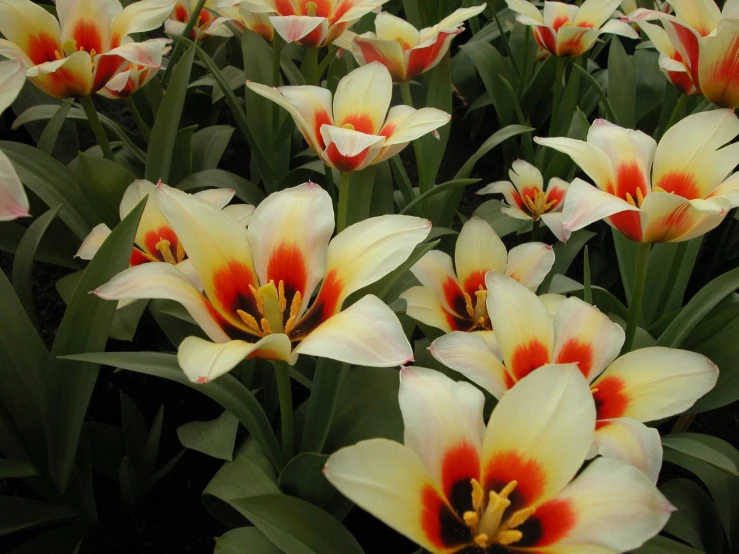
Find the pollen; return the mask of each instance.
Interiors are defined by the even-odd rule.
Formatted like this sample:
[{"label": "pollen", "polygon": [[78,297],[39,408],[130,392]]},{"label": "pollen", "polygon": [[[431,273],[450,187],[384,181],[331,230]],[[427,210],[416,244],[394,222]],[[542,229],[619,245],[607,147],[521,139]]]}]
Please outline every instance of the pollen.
[{"label": "pollen", "polygon": [[542,214],[548,213],[553,207],[557,205],[558,201],[554,200],[547,202],[546,201],[547,196],[545,191],[537,191],[533,196],[530,194],[523,195],[523,199],[524,207],[528,210],[529,214],[534,220],[538,220]]},{"label": "pollen", "polygon": [[256,313],[250,314],[242,310],[237,310],[237,314],[250,330],[259,336],[264,336],[274,333],[289,333],[295,326],[302,301],[302,296],[299,290],[295,292],[290,303],[289,311],[286,319],[285,314],[288,307],[284,281],[280,280],[276,285],[273,280],[258,289],[252,285],[248,285],[256,306]]},{"label": "pollen", "polygon": [[468,315],[473,322],[475,329],[487,330],[491,329],[491,325],[486,303],[487,295],[487,291],[482,285],[478,285],[478,290],[474,292],[475,298],[474,303],[470,294],[466,292],[462,293],[465,300],[465,306]]},{"label": "pollen", "polygon": [[644,196],[640,188],[637,188],[635,192],[636,201],[630,193],[625,194],[626,198],[624,199],[631,205],[640,208],[644,200]]}]

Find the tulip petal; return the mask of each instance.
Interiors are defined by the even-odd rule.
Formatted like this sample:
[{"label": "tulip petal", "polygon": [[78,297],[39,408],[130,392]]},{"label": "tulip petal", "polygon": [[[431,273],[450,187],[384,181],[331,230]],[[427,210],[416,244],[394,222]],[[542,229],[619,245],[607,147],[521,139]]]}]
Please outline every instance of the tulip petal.
[{"label": "tulip petal", "polygon": [[212,340],[220,342],[229,341],[228,337],[212,314],[208,300],[198,291],[186,277],[171,264],[157,263],[147,263],[127,269],[117,275],[107,283],[98,288],[93,292],[99,297],[110,300],[149,299],[163,299],[172,300],[183,305],[191,316]]},{"label": "tulip petal", "polygon": [[422,42],[417,46],[411,49],[405,51],[406,61],[406,80],[414,78],[424,72],[428,71],[433,68],[441,61],[448,51],[451,43],[454,37],[462,32],[464,28],[458,28],[451,31],[441,31],[438,26],[428,29],[428,32],[438,31],[438,34],[433,34],[428,37],[422,37]]},{"label": "tulip petal", "polygon": [[265,284],[272,281],[276,284],[284,284],[286,306],[291,308],[295,294],[300,294],[301,302],[296,313],[300,316],[310,300],[316,286],[324,276],[328,244],[334,230],[334,214],[331,199],[328,193],[315,183],[307,183],[271,194],[261,202],[252,217],[248,231],[248,237],[259,282]]},{"label": "tulip petal", "polygon": [[111,47],[111,39],[110,32],[112,20],[123,11],[121,4],[118,0],[57,0],[56,4],[61,30],[61,43],[72,40],[76,42],[75,49],[90,52],[94,51],[98,53],[107,52]]},{"label": "tulip petal", "polygon": [[484,3],[483,4],[466,8],[457,8],[454,12],[443,19],[437,24],[438,28],[442,30],[453,29],[459,27],[466,21],[482,13],[486,8],[488,4]]},{"label": "tulip petal", "polygon": [[503,396],[490,417],[483,443],[483,476],[485,489],[498,490],[512,481],[519,481],[511,498],[511,510],[537,506],[558,494],[573,478],[582,465],[592,445],[595,423],[595,409],[587,382],[575,365],[550,365],[535,372],[519,382]]},{"label": "tulip petal", "polygon": [[0,221],[10,221],[21,217],[25,217],[29,215],[29,201],[22,184],[10,160],[4,152],[0,151]]},{"label": "tulip petal", "polygon": [[61,52],[60,27],[56,18],[44,8],[37,4],[28,0],[0,0],[0,32],[9,42],[14,44],[21,49],[34,65],[55,60],[55,51]]},{"label": "tulip petal", "polygon": [[338,127],[350,126],[349,128],[368,135],[377,135],[382,127],[388,111],[392,95],[392,80],[388,69],[378,62],[373,62],[351,72],[339,82],[334,98],[333,104],[334,124]]},{"label": "tulip petal", "polygon": [[615,196],[599,189],[579,179],[575,179],[571,184],[566,196],[563,212],[564,228],[571,231],[576,231],[585,227],[596,221],[625,212],[637,212],[635,221],[628,220],[628,225],[623,225],[621,220],[617,220],[613,225],[630,238],[637,240],[641,239],[642,231],[641,218],[645,217],[640,212],[638,208]]},{"label": "tulip petal", "polygon": [[506,181],[498,181],[487,185],[475,193],[480,195],[489,194],[502,194],[508,207],[505,214],[518,219],[524,219],[528,220],[532,219],[528,212],[523,210],[523,201],[517,189],[512,182]]},{"label": "tulip petal", "polygon": [[563,302],[555,315],[553,323],[555,336],[554,363],[575,363],[589,382],[596,378],[618,356],[625,339],[624,329],[612,321],[598,309],[572,296]]},{"label": "tulip petal", "polygon": [[[422,108],[411,113],[403,110],[408,115],[400,121],[397,120],[401,118],[393,119],[393,110],[399,113],[397,109],[405,106],[396,106],[390,110],[388,117],[388,121],[383,127],[380,133],[386,137],[385,146],[400,144],[404,145],[423,136],[440,127],[447,124],[452,119],[450,114],[434,108]],[[391,121],[398,124],[393,128],[390,127]]]},{"label": "tulip petal", "polygon": [[529,289],[535,291],[543,281],[553,266],[555,261],[555,255],[552,247],[544,243],[527,243],[514,247],[508,254],[508,263],[504,274],[516,280]]},{"label": "tulip petal", "polygon": [[[360,65],[366,65],[373,62],[378,62],[384,65],[390,73],[394,81],[406,81],[405,58],[401,45],[394,40],[380,40],[376,38],[363,35],[355,36],[352,43],[348,45]],[[335,46],[339,41],[334,41]],[[349,32],[345,32],[343,36]]]},{"label": "tulip petal", "polygon": [[566,243],[569,239],[572,232],[564,228],[563,214],[560,212],[556,213],[550,213],[542,214],[541,217],[542,222],[547,226],[555,237],[560,241]]},{"label": "tulip petal", "polygon": [[735,168],[739,153],[739,144],[726,145],[739,135],[739,118],[730,110],[714,110],[688,116],[669,129],[660,141],[655,157],[652,180],[653,186],[690,200],[704,198],[710,194]]},{"label": "tulip petal", "polygon": [[673,242],[687,240],[682,237],[690,236],[692,230],[708,219],[715,219],[715,227],[722,221],[725,214],[721,214],[719,209],[717,213],[703,213],[693,208],[690,201],[678,195],[665,192],[654,192],[645,199],[642,205],[642,210],[647,214],[646,225],[643,240],[647,242]]},{"label": "tulip petal", "polygon": [[477,291],[485,289],[485,276],[488,271],[504,272],[507,264],[508,253],[505,246],[489,223],[478,217],[472,217],[464,224],[456,242],[455,251],[455,265],[458,278],[462,288],[470,297],[474,297]]},{"label": "tulip petal", "polygon": [[496,272],[489,272],[485,278],[488,292],[487,305],[489,315],[506,367],[515,380],[523,379],[526,375],[551,362],[554,342],[554,334],[552,319],[544,305],[533,292],[513,279]]},{"label": "tulip petal", "polygon": [[556,54],[561,57],[565,57],[578,56],[583,53],[589,51],[594,45],[601,33],[600,31],[592,29],[569,26],[563,26],[558,30],[556,40]]},{"label": "tulip petal", "polygon": [[[439,508],[446,505],[439,489],[418,457],[412,450],[398,443],[384,439],[370,439],[339,450],[330,456],[324,469],[325,478],[343,494],[363,509],[374,515],[390,527],[432,552],[444,547],[441,537],[438,515]],[[449,513],[453,513],[447,505]]]},{"label": "tulip petal", "polygon": [[534,197],[536,193],[544,190],[543,177],[538,169],[527,161],[518,159],[513,162],[509,171],[509,178],[519,193]]},{"label": "tulip petal", "polygon": [[602,420],[597,422],[594,442],[591,456],[600,455],[605,457],[618,459],[635,467],[642,471],[653,483],[657,482],[662,464],[663,451],[659,432],[634,419],[626,418],[616,418],[618,419]]},{"label": "tulip petal", "polygon": [[205,384],[227,373],[247,357],[254,357],[287,361],[290,355],[290,342],[285,334],[272,334],[264,337],[254,343],[250,343],[239,340],[235,340],[221,343],[215,343],[193,336],[185,338],[179,346],[177,356],[178,362],[183,371],[191,382],[199,384]]},{"label": "tulip petal", "polygon": [[543,25],[544,23],[544,19],[540,11],[532,4],[526,0],[505,0],[510,9],[535,21]]},{"label": "tulip petal", "polygon": [[628,417],[644,422],[657,420],[683,412],[688,409],[702,396],[713,388],[718,378],[718,369],[706,356],[688,351],[661,347],[649,347],[630,352],[616,359],[592,385],[597,390],[594,394],[598,408],[598,419],[612,419],[620,417]]},{"label": "tulip petal", "polygon": [[410,270],[424,287],[431,289],[440,300],[446,311],[460,318],[465,318],[469,317],[463,292],[458,282],[453,266],[451,257],[443,251],[433,250],[424,255]]},{"label": "tulip petal", "polygon": [[614,19],[605,23],[600,29],[600,34],[607,33],[614,34],[636,40],[640,38],[638,33],[628,24],[618,20]]},{"label": "tulip petal", "polygon": [[115,38],[118,37],[122,38],[133,33],[140,33],[153,30],[161,26],[174,7],[175,2],[172,0],[141,0],[130,4],[121,11],[111,22],[111,43],[115,45]]},{"label": "tulip petal", "polygon": [[321,44],[323,40],[328,33],[328,20],[323,17],[315,17],[296,15],[290,15],[288,16],[270,16],[269,19],[275,31],[288,43],[299,42],[315,32],[316,36],[314,40],[312,35],[310,45],[306,44],[306,46],[315,47]]},{"label": "tulip petal", "polygon": [[0,115],[13,103],[20,93],[26,81],[26,69],[23,63],[19,60],[9,60],[5,61],[0,61]]},{"label": "tulip petal", "polygon": [[[110,234],[112,232],[106,224],[102,223],[92,229],[92,230],[83,241],[80,247],[74,257],[84,260],[92,260],[94,256]],[[0,154],[0,159],[3,157]]]},{"label": "tulip petal", "polygon": [[119,213],[122,220],[136,207],[141,200],[147,198],[146,206],[139,222],[134,242],[145,252],[151,256],[161,261],[167,261],[157,247],[162,239],[169,241],[169,249],[173,258],[177,259],[177,253],[180,243],[179,238],[172,229],[160,210],[155,192],[157,188],[151,182],[144,180],[137,180],[127,187],[120,204]]},{"label": "tulip petal", "polygon": [[586,0],[580,7],[574,19],[574,24],[581,26],[589,26],[595,29],[599,28],[609,19],[613,16],[614,12],[619,6],[622,0]]},{"label": "tulip petal", "polygon": [[232,189],[215,188],[213,189],[207,189],[194,193],[193,196],[202,200],[222,210],[233,198],[236,192]]},{"label": "tulip petal", "polygon": [[543,14],[544,24],[557,32],[566,24],[574,21],[580,8],[574,5],[569,5],[562,2],[546,1],[543,8]]},{"label": "tulip petal", "polygon": [[232,217],[245,227],[248,226],[255,211],[255,207],[253,205],[245,204],[232,204],[222,209],[222,212]]},{"label": "tulip petal", "polygon": [[456,328],[456,318],[451,314],[445,310],[434,290],[429,287],[423,286],[418,286],[409,288],[399,296],[406,301],[406,314],[410,317],[419,322],[441,330],[446,333],[450,332]]},{"label": "tulip petal", "polygon": [[534,137],[535,143],[552,148],[569,156],[594,182],[600,189],[607,190],[610,184],[615,182],[615,172],[612,164],[606,153],[596,146],[583,141],[563,137],[555,138]]},{"label": "tulip petal", "polygon": [[374,295],[367,295],[346,309],[328,318],[306,335],[295,349],[295,354],[305,354],[328,358],[355,365],[377,367],[394,367],[403,365],[413,360],[412,350],[397,317],[387,305]]},{"label": "tulip petal", "polygon": [[[7,58],[7,61],[1,63],[7,63],[11,61],[16,60],[21,62],[23,66],[28,67],[35,65],[34,63],[19,46],[5,39],[0,38],[0,57]],[[6,67],[10,68],[12,66],[8,65]]]},{"label": "tulip petal", "polygon": [[412,25],[403,19],[383,11],[376,16],[375,21],[376,36],[378,40],[395,42],[404,50],[414,47],[420,42],[420,38],[418,30]]},{"label": "tulip petal", "polygon": [[499,400],[506,391],[513,386],[515,382],[483,337],[478,333],[474,333],[455,331],[442,336],[434,341],[428,349],[434,358],[448,367],[460,373],[490,393]]},{"label": "tulip petal", "polygon": [[627,552],[635,549],[657,534],[665,524],[674,510],[668,501],[645,475],[633,466],[611,458],[599,458],[592,463],[554,499],[538,508],[529,525],[551,530],[532,545],[517,543],[522,546],[549,546],[554,554],[604,554],[608,552]]},{"label": "tulip petal", "polygon": [[678,19],[697,30],[702,35],[706,35],[716,28],[721,18],[721,11],[713,0],[669,0],[672,6]]},{"label": "tulip petal", "polygon": [[327,149],[320,155],[326,164],[343,171],[358,171],[371,164],[376,160],[385,142],[385,137],[367,134],[355,130],[328,125],[322,125],[320,129],[323,141]]},{"label": "tulip petal", "polygon": [[734,109],[739,107],[739,81],[736,76],[739,69],[739,18],[735,19],[725,19],[719,22],[716,35],[704,37],[700,42],[700,54],[698,74],[701,92],[708,100],[721,107]]},{"label": "tulip petal", "polygon": [[739,171],[731,176],[714,190],[709,196],[710,198],[726,197],[731,203],[732,208],[739,206]]},{"label": "tulip petal", "polygon": [[57,98],[61,98],[73,96],[85,96],[93,93],[93,78],[90,55],[84,51],[78,51],[65,58],[58,60],[41,64],[28,69],[26,75],[36,86],[48,94]]}]

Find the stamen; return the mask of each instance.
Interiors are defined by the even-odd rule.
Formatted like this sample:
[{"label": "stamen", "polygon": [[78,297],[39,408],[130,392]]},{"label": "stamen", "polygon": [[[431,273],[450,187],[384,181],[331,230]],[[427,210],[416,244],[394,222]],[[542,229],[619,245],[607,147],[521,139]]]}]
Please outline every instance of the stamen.
[{"label": "stamen", "polygon": [[523,537],[522,532],[514,530],[501,531],[497,536],[497,541],[502,545],[509,545],[520,541]]},{"label": "stamen", "polygon": [[262,298],[257,289],[253,285],[249,284],[249,288],[253,295],[255,299],[257,305],[257,309],[260,315],[264,315],[264,303]]},{"label": "stamen", "polygon": [[58,51],[60,50],[55,50],[54,53],[56,60],[59,60],[63,58],[63,55]]},{"label": "stamen", "polygon": [[590,389],[592,394],[594,394],[598,392],[600,390],[596,387],[594,387]]},{"label": "stamen", "polygon": [[479,482],[475,479],[471,479],[472,493],[472,499],[473,507],[477,512],[481,509],[484,496],[484,491],[482,487]]},{"label": "stamen", "polygon": [[294,326],[295,326],[298,314],[302,301],[302,296],[300,291],[296,291],[291,302],[289,317],[285,325],[285,333],[288,333],[293,330]]},{"label": "stamen", "polygon": [[278,298],[279,308],[280,312],[284,312],[286,308],[286,301],[284,284],[283,280],[280,280],[278,286]]},{"label": "stamen", "polygon": [[470,318],[474,319],[475,317],[475,311],[469,294],[463,291],[463,295],[465,300],[466,306],[466,310]]},{"label": "stamen", "polygon": [[479,517],[476,512],[472,511],[466,511],[463,515],[463,520],[470,528],[475,529],[479,522]]},{"label": "stamen", "polygon": [[644,197],[641,188],[637,188],[636,191],[637,200],[637,204],[640,208],[642,204],[644,199]]},{"label": "stamen", "polygon": [[268,320],[266,318],[262,318],[261,321],[261,328],[265,335],[272,334],[272,330]]},{"label": "stamen", "polygon": [[480,284],[478,291],[475,292],[476,298],[473,319],[475,319],[481,327],[484,327],[484,323],[487,315],[487,308],[486,304],[487,292]]},{"label": "stamen", "polygon": [[161,239],[156,245],[156,249],[160,252],[163,258],[166,263],[175,264],[177,263],[171,251],[170,246],[170,242],[165,239]]},{"label": "stamen", "polygon": [[626,201],[633,206],[637,208],[636,203],[630,193],[627,192],[625,196],[626,196]]},{"label": "stamen", "polygon": [[550,209],[558,203],[558,200],[553,200],[550,202],[545,204],[540,212],[544,213],[548,212]]},{"label": "stamen", "polygon": [[506,528],[511,529],[518,527],[524,523],[535,513],[536,509],[535,507],[528,507],[514,512],[508,520],[505,525]]},{"label": "stamen", "polygon": [[508,483],[500,493],[498,493],[501,498],[507,499],[512,492],[514,491],[518,484],[518,480],[512,480],[512,481]]},{"label": "stamen", "polygon": [[501,523],[504,512],[510,506],[511,502],[506,498],[510,491],[506,494],[505,489],[499,494],[494,491],[490,491],[488,505],[482,516],[480,528],[488,530],[497,530]]},{"label": "stamen", "polygon": [[474,541],[476,545],[482,548],[486,548],[488,546],[489,542],[489,538],[487,534],[483,533],[481,533],[474,538]]},{"label": "stamen", "polygon": [[177,259],[178,263],[184,260],[186,255],[185,252],[184,247],[181,242],[178,242],[177,249]]},{"label": "stamen", "polygon": [[247,326],[255,332],[261,334],[259,326],[255,318],[250,314],[244,311],[239,309],[237,310],[237,314]]}]

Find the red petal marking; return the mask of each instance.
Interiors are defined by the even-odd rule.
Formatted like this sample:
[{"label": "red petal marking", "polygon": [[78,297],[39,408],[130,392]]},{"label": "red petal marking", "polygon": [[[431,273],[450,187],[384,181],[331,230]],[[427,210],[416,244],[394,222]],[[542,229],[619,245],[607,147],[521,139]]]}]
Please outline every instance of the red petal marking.
[{"label": "red petal marking", "polygon": [[384,56],[370,41],[357,39],[354,44],[358,46],[366,63],[368,64],[377,61],[386,67],[390,73],[394,81],[403,81],[405,77],[403,67],[398,65],[397,60]]},{"label": "red petal marking", "polygon": [[444,454],[441,465],[443,491],[447,498],[451,500],[452,487],[459,481],[464,481],[468,482],[473,478],[479,481],[479,473],[480,469],[479,454],[476,448],[467,442],[463,442],[452,447]]},{"label": "red petal marking", "polygon": [[319,24],[316,28],[307,34],[302,38],[298,41],[300,45],[310,48],[316,48],[322,46],[325,38],[323,25]]},{"label": "red petal marking", "polygon": [[207,25],[211,23],[215,18],[206,9],[202,9],[199,15],[199,21],[200,25]]},{"label": "red petal marking", "polygon": [[631,211],[625,211],[613,215],[608,218],[612,225],[617,229],[625,236],[631,240],[639,242],[642,240],[643,233],[640,216],[639,212]]},{"label": "red petal marking", "polygon": [[485,276],[488,270],[482,269],[471,272],[465,280],[463,287],[465,292],[466,292],[470,295],[471,299],[475,299],[475,293],[481,288],[486,291]]},{"label": "red petal marking", "polygon": [[489,462],[484,472],[484,482],[483,486],[486,491],[494,490],[498,492],[514,479],[519,483],[509,497],[511,504],[508,510],[509,514],[534,503],[540,498],[546,485],[546,473],[539,463],[516,451],[511,451],[498,454]]},{"label": "red petal marking", "polygon": [[521,526],[516,529],[523,533],[523,539],[515,546],[520,547],[538,546],[536,547],[549,546],[555,544],[565,537],[574,527],[577,521],[577,514],[570,500],[563,499],[553,499],[536,508],[535,514]]},{"label": "red petal marking", "polygon": [[96,69],[94,75],[93,92],[97,91],[105,87],[110,80],[121,70],[121,66],[125,64],[127,60],[115,55],[111,55],[109,56],[103,56],[99,58],[96,64]]},{"label": "red petal marking", "polygon": [[283,360],[283,358],[280,354],[275,351],[268,348],[260,348],[251,352],[251,353],[245,358],[249,360],[253,359],[276,360]]},{"label": "red petal marking", "polygon": [[448,46],[449,42],[458,34],[464,31],[461,27],[457,30],[452,32],[440,32],[435,43],[426,47],[411,49],[408,57],[406,79],[409,80],[428,70],[437,60],[442,54]]},{"label": "red petal marking", "polygon": [[618,418],[623,416],[626,412],[630,401],[628,396],[624,391],[626,387],[624,382],[621,378],[613,376],[609,376],[596,381],[592,386],[597,390],[593,395],[596,406],[597,414],[597,420]]},{"label": "red petal marking", "polygon": [[565,42],[559,45],[557,54],[561,57],[568,57],[577,56],[583,53],[584,49],[582,39],[586,31],[583,31],[571,37]]},{"label": "red petal marking", "polygon": [[296,15],[297,13],[293,4],[291,0],[275,0],[275,9],[277,13],[283,16]]},{"label": "red petal marking", "polygon": [[551,358],[549,350],[544,344],[537,339],[531,339],[526,343],[519,345],[513,353],[509,369],[516,379],[520,380],[533,371],[549,363]]},{"label": "red petal marking", "polygon": [[353,0],[340,0],[334,8],[332,13],[330,17],[330,24],[333,24],[340,19],[357,3]]},{"label": "red petal marking", "polygon": [[460,546],[470,542],[472,538],[470,530],[432,486],[427,485],[420,492],[420,524],[428,540],[437,548],[444,551],[451,547]]},{"label": "red petal marking", "polygon": [[593,345],[576,339],[570,339],[562,346],[554,362],[555,363],[576,363],[583,375],[588,378],[593,365]]},{"label": "red petal marking", "polygon": [[61,47],[58,41],[54,37],[47,35],[33,35],[28,38],[26,49],[26,53],[35,65],[57,60],[55,52],[61,52]]},{"label": "red petal marking", "polygon": [[686,172],[674,171],[663,176],[656,185],[665,191],[680,196],[689,200],[704,198],[694,176]]},{"label": "red petal marking", "polygon": [[346,125],[353,125],[354,130],[367,134],[375,134],[375,123],[373,119],[369,114],[361,113],[356,113],[348,116],[342,120],[336,122],[336,127],[342,127]]},{"label": "red petal marking", "polygon": [[176,20],[180,22],[186,23],[189,19],[189,14],[187,9],[183,6],[178,4],[175,8],[175,12],[174,15]]},{"label": "red petal marking", "polygon": [[282,244],[273,250],[268,261],[267,268],[267,281],[273,280],[276,285],[283,281],[285,289],[285,294],[288,308],[290,305],[293,297],[298,290],[303,296],[305,295],[308,278],[305,258],[302,251],[296,245]]},{"label": "red petal marking", "polygon": [[[321,109],[314,112],[314,125],[313,129],[316,141],[321,150],[325,150],[325,143],[320,130],[322,125],[332,125],[332,119],[330,114],[325,110]],[[305,137],[310,144],[312,141],[309,137]]]},{"label": "red petal marking", "polygon": [[639,165],[635,162],[621,163],[617,169],[616,176],[616,183],[614,195],[625,200],[627,192],[635,201],[637,197],[636,193],[637,189],[641,190],[642,195],[646,196],[648,192],[648,188],[646,178]]},{"label": "red petal marking", "polygon": [[[297,0],[297,10],[300,15],[321,17],[328,18],[331,14],[333,6],[333,2],[329,0]],[[313,3],[315,6],[315,14],[309,14],[307,7],[308,3]]]},{"label": "red petal marking", "polygon": [[546,203],[557,202],[548,210],[549,212],[556,211],[564,199],[565,195],[565,191],[558,187],[554,186],[546,191]]},{"label": "red petal marking", "polygon": [[387,138],[391,137],[394,133],[397,127],[397,125],[390,123],[387,124],[383,126],[383,127],[378,134],[378,136],[382,136],[386,138]]},{"label": "red petal marking", "polygon": [[569,17],[565,15],[556,18],[549,27],[551,27],[555,32],[559,30],[562,26],[569,22]]},{"label": "red petal marking", "polygon": [[92,52],[93,50],[97,53],[103,53],[103,42],[97,22],[90,20],[81,20],[76,23],[72,33],[72,37],[76,42],[77,51],[81,49],[87,52]]},{"label": "red petal marking", "polygon": [[673,22],[669,22],[672,26],[687,55],[686,64],[692,74],[694,82],[698,83],[698,69],[699,53],[700,51],[698,39],[691,30],[679,24]]},{"label": "red petal marking", "polygon": [[365,148],[364,150],[355,156],[350,157],[342,155],[338,150],[335,143],[331,143],[325,151],[328,158],[333,166],[342,171],[355,171],[364,162],[369,152],[370,147]]},{"label": "red petal marking", "polygon": [[338,271],[333,269],[326,274],[316,299],[308,310],[298,322],[294,329],[289,335],[292,341],[303,337],[341,309],[340,301],[344,286],[338,275]]},{"label": "red petal marking", "polygon": [[213,272],[212,280],[216,298],[223,311],[231,317],[238,318],[236,313],[239,309],[251,314],[256,318],[258,314],[254,298],[249,285],[258,288],[259,284],[250,268],[241,262],[233,260]]},{"label": "red petal marking", "polygon": [[653,242],[668,241],[676,238],[688,231],[694,222],[694,218],[689,216],[690,212],[688,203],[679,206],[667,215],[659,219],[650,222],[649,227],[649,241]]},{"label": "red petal marking", "polygon": [[710,96],[710,100],[719,106],[733,109],[739,107],[739,35],[737,35],[730,46],[723,53],[722,60],[714,67],[712,76],[710,77],[711,83],[706,83],[704,87],[704,93]]},{"label": "red petal marking", "polygon": [[466,307],[466,301],[463,295],[463,293],[457,281],[452,277],[447,277],[441,288],[448,306],[456,313],[456,315],[466,319],[468,318]]},{"label": "red petal marking", "polygon": [[130,259],[129,262],[130,266],[137,266],[142,264],[151,262],[144,254],[144,253],[136,247],[132,248]]},{"label": "red petal marking", "polygon": [[162,226],[154,230],[148,231],[145,235],[142,247],[147,253],[155,257],[161,261],[165,261],[161,253],[157,250],[156,245],[162,240],[166,240],[170,242],[170,250],[174,258],[176,259],[177,253],[177,248],[179,243],[179,239],[171,228],[167,226]]}]

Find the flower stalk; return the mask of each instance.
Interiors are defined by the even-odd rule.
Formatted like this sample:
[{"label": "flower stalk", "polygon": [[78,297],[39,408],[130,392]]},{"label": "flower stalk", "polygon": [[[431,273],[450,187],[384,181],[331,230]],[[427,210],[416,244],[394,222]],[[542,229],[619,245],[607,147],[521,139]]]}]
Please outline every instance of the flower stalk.
[{"label": "flower stalk", "polygon": [[621,353],[626,353],[631,351],[642,312],[642,306],[648,268],[649,254],[651,246],[649,243],[640,243],[638,247],[635,274],[627,324],[625,342]]},{"label": "flower stalk", "polygon": [[105,158],[115,162],[115,157],[107,136],[101,123],[91,97],[89,96],[81,96],[79,101],[86,115],[93,132]]}]

